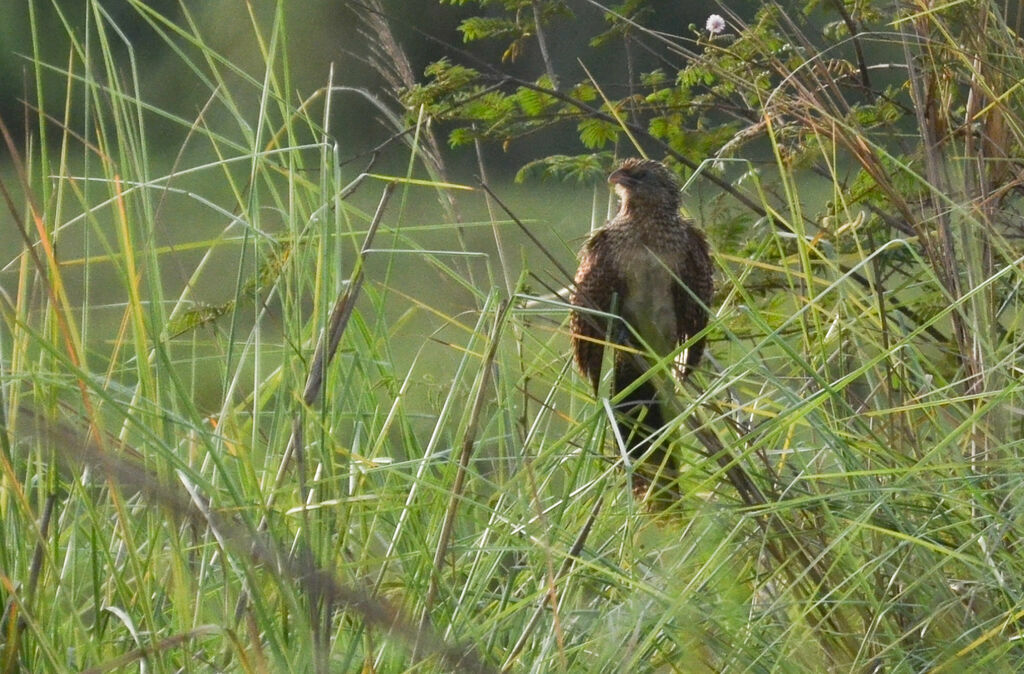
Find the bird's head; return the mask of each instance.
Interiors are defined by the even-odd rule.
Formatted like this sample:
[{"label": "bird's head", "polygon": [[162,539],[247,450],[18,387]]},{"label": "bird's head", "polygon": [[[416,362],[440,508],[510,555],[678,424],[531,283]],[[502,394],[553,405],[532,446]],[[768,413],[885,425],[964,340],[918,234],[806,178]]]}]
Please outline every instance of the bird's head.
[{"label": "bird's head", "polygon": [[621,209],[626,212],[641,210],[664,210],[677,211],[681,203],[679,182],[673,172],[660,162],[646,159],[628,158],[608,177],[608,182],[613,185],[621,203]]}]

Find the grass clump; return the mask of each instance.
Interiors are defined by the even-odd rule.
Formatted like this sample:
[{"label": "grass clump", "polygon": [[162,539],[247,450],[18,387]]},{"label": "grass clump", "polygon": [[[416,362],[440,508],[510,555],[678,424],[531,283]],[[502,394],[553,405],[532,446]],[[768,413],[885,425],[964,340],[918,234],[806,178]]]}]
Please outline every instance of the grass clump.
[{"label": "grass clump", "polygon": [[[595,77],[568,87],[544,45],[545,73],[533,82],[451,61],[431,66],[432,81],[416,83],[382,13],[364,12],[368,36],[387,59],[391,86],[417,107],[385,116],[397,150],[358,173],[333,138],[335,108],[354,96],[389,111],[381,99],[329,77],[312,95],[296,96],[285,5],[249,17],[255,65],[243,66],[221,53],[186,7],[175,20],[137,2],[133,14],[210,97],[191,119],[149,103],[132,43],[99,3],[89,2],[82,32],[63,14],[67,55],[61,65],[45,57],[34,22],[32,127],[25,140],[3,133],[9,164],[1,176],[9,226],[19,239],[3,249],[0,348],[0,583],[3,671],[104,671],[136,666],[159,671],[491,671],[914,671],[1015,668],[1021,654],[1018,292],[1022,259],[1017,228],[1021,58],[1016,34],[995,2],[914,13],[870,4],[821,30],[815,6],[797,21],[769,6],[747,22],[729,15],[732,36],[669,38],[620,13],[602,40],[646,40],[678,69],[637,75],[648,94],[619,97]],[[583,231],[553,232],[520,213],[549,212],[555,199],[452,178],[430,121],[451,123],[455,142],[505,140],[570,122],[594,152],[529,164],[528,171],[588,178],[618,154],[658,151],[690,179],[686,194],[715,242],[719,289],[709,338],[713,360],[678,397],[678,412],[663,439],[683,463],[678,502],[656,514],[635,501],[608,430],[608,410],[569,369],[561,288]],[[542,2],[524,36],[541,41],[559,3]],[[180,138],[170,155],[153,146],[154,128]],[[600,186],[588,219],[600,223],[607,208]],[[963,39],[972,20],[988,27],[984,41]]]}]

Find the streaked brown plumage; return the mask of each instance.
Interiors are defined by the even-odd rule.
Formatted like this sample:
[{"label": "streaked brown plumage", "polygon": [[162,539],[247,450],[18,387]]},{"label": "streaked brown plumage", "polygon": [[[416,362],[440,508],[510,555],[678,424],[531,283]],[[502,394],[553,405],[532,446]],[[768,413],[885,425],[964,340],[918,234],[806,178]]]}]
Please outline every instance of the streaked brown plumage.
[{"label": "streaked brown plumage", "polygon": [[[615,314],[630,325],[655,355],[665,356],[705,327],[713,289],[712,265],[704,235],[679,214],[680,186],[674,174],[662,164],[653,160],[628,159],[608,177],[620,199],[620,210],[608,224],[592,233],[582,250],[571,301],[574,306],[570,325],[575,361],[596,390],[599,384],[603,347],[608,342],[628,348],[616,350],[614,358],[613,394],[627,388],[651,366],[648,359],[630,350],[648,351],[621,321],[609,321],[584,310]],[[649,380],[636,388],[621,405],[617,423],[632,459],[647,453],[649,433],[665,424],[656,386]],[[683,375],[697,364],[703,352],[703,339],[688,347]],[[674,464],[657,451],[648,458],[674,472]]]}]

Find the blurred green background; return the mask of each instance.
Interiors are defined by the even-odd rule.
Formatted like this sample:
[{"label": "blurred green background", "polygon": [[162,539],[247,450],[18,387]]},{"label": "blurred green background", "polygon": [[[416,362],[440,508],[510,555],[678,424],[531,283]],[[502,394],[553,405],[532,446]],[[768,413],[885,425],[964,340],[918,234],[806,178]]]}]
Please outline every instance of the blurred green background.
[{"label": "blurred green background", "polygon": [[[143,99],[152,106],[186,118],[194,117],[209,99],[211,91],[156,34],[147,16],[160,15],[185,26],[189,21],[220,55],[258,78],[264,65],[252,30],[253,16],[259,25],[269,26],[275,10],[274,3],[221,0],[194,2],[159,0],[145,3],[117,0],[102,5],[106,15],[101,17],[119,30],[131,47],[113,44],[113,52],[125,58],[124,77],[129,77],[129,50],[137,65]],[[97,17],[89,13],[86,0],[37,3],[14,0],[0,7],[0,115],[16,137],[23,137],[26,121],[25,99],[34,100],[35,86],[51,101],[64,100],[66,81],[59,72],[39,84],[32,79],[31,25],[34,20],[39,34],[53,37],[35,46],[44,61],[56,71],[67,68],[69,52],[68,32],[81,36]],[[284,4],[293,91],[306,96],[325,84],[333,63],[335,85],[366,89],[394,106],[389,90],[366,60],[372,58],[356,14],[367,14],[360,2],[303,0]],[[435,59],[465,52],[490,63],[499,63],[504,45],[491,40],[464,44],[457,28],[461,20],[482,11],[477,5],[423,0],[394,0],[383,3],[390,24],[417,77]],[[574,78],[584,76],[579,60],[616,94],[627,85],[622,43],[616,40],[594,48],[587,41],[605,23],[599,6],[580,1],[573,16],[554,19],[550,56],[561,72]],[[387,135],[379,124],[379,113],[361,97],[349,94],[336,105],[333,128],[340,146],[353,155],[371,149]],[[529,159],[580,147],[572,137],[554,136],[517,142],[495,154],[492,170],[512,172]],[[709,7],[662,0],[651,3],[655,29],[687,35],[691,23],[702,25]],[[516,62],[503,64],[511,72],[532,80],[544,71],[535,47],[530,44]],[[182,140],[181,130],[154,126],[153,133],[163,141],[154,146],[174,155]],[[471,152],[464,150],[452,157],[455,167],[470,170],[476,165]],[[659,61],[653,54],[632,54],[637,72]],[[741,14],[761,3],[743,2],[729,8]],[[72,102],[71,119],[82,121]],[[215,113],[208,121],[215,129],[218,121]]]}]

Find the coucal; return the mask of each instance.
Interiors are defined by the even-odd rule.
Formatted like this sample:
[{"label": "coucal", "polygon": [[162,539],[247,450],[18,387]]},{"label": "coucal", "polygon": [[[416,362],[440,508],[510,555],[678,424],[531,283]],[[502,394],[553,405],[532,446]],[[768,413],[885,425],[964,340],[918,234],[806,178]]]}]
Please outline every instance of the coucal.
[{"label": "coucal", "polygon": [[[613,394],[627,388],[651,367],[650,356],[665,356],[706,326],[713,289],[712,265],[705,236],[678,213],[681,203],[680,186],[674,174],[660,162],[642,159],[627,159],[608,178],[619,198],[619,211],[609,223],[592,233],[582,249],[571,302],[574,307],[569,321],[575,362],[597,392],[605,343],[617,345],[614,357]],[[628,393],[617,414],[617,424],[631,458],[637,459],[648,451],[650,434],[666,423],[655,379],[649,379]],[[683,367],[676,372],[682,377],[700,361],[704,346],[702,338],[689,346]],[[649,456],[648,461],[661,466],[667,475],[675,475],[675,463],[660,449]],[[594,314],[594,310],[620,318],[614,321]]]}]

